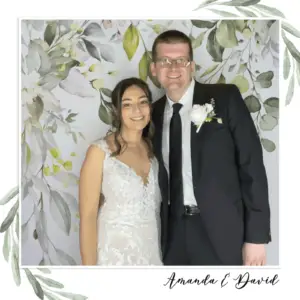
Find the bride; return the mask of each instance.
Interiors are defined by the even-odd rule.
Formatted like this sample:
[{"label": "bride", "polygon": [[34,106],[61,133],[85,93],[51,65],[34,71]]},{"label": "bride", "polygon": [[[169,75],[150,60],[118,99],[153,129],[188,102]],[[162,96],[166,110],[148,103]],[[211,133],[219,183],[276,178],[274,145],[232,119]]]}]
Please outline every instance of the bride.
[{"label": "bride", "polygon": [[119,82],[112,93],[112,107],[113,129],[103,138],[89,146],[81,170],[79,188],[80,238],[80,250],[83,265],[162,265],[160,243],[160,192],[158,184],[158,163],[153,154],[151,140],[153,133],[153,126],[151,120],[151,107],[152,97],[148,85],[138,78],[129,78]]}]

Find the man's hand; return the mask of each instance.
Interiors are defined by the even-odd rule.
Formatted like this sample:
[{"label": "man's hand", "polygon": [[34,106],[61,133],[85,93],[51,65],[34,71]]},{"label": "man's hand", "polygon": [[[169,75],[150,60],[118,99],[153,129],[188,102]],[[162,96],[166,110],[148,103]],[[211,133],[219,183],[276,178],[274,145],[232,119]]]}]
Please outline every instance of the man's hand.
[{"label": "man's hand", "polygon": [[245,243],[243,247],[243,263],[244,265],[253,266],[261,266],[266,264],[266,254],[265,245],[263,244],[259,244]]}]

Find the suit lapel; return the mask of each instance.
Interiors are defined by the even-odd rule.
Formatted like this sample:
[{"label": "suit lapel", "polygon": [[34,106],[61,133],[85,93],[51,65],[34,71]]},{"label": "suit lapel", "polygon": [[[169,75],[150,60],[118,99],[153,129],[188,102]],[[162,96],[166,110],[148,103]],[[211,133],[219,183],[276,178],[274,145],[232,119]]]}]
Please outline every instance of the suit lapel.
[{"label": "suit lapel", "polygon": [[[201,133],[201,129],[197,134],[195,125],[192,121],[191,124],[191,156],[192,170],[193,186],[195,187],[197,186],[197,182],[199,167],[198,158],[199,160],[199,152],[201,145],[201,138],[200,140]],[[195,81],[194,93],[193,98],[193,105],[198,104],[202,105],[207,102],[208,98],[207,92],[206,91],[204,85],[199,83]]]}]

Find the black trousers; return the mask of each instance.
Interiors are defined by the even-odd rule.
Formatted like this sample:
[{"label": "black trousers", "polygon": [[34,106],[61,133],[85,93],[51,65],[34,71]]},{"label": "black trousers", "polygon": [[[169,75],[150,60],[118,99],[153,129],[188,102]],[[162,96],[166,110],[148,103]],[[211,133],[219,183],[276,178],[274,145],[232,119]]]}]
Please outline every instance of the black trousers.
[{"label": "black trousers", "polygon": [[212,265],[210,266],[219,265],[223,265],[216,254],[211,243],[202,221],[201,214],[194,215],[169,216],[169,224],[168,241],[164,263],[166,265]]}]

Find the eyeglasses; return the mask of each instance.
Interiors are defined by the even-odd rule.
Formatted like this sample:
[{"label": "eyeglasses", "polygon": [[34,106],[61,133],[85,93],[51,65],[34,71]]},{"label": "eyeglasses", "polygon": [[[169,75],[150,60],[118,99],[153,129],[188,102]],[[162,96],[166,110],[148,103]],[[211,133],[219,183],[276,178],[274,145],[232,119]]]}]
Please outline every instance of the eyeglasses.
[{"label": "eyeglasses", "polygon": [[164,68],[171,67],[175,62],[175,66],[178,67],[188,67],[190,65],[191,61],[189,59],[185,58],[180,58],[172,59],[165,57],[163,58],[158,58],[155,62],[159,64],[159,66]]}]

